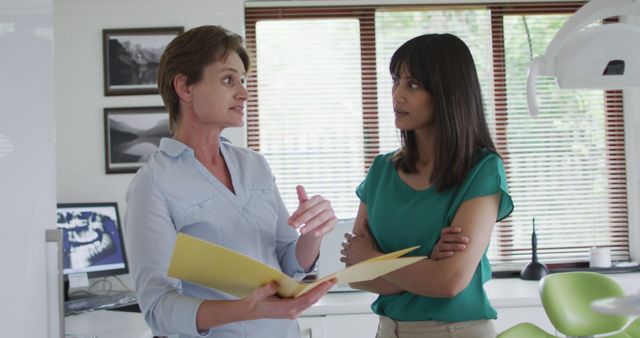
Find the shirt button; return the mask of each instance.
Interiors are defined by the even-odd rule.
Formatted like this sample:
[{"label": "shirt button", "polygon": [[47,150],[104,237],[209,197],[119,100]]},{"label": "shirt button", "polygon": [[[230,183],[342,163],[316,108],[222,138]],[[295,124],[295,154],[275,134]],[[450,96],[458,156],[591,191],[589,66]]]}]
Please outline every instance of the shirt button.
[{"label": "shirt button", "polygon": [[244,207],[240,210],[244,213],[248,213],[249,209],[248,211],[248,208]]}]

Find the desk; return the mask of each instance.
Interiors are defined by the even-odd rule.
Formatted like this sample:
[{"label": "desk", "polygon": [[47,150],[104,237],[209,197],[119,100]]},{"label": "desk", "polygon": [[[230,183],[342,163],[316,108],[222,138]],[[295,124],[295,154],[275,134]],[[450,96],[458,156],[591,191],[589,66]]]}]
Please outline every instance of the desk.
[{"label": "desk", "polygon": [[634,295],[623,297],[618,297],[601,299],[596,301],[592,302],[591,307],[594,311],[606,314],[614,315],[635,316],[640,316],[640,294],[636,294],[638,295]]},{"label": "desk", "polygon": [[77,315],[65,317],[65,337],[74,338],[121,338],[125,337],[130,338],[152,338],[153,335],[149,327],[147,326],[141,313],[105,310],[100,310]]}]

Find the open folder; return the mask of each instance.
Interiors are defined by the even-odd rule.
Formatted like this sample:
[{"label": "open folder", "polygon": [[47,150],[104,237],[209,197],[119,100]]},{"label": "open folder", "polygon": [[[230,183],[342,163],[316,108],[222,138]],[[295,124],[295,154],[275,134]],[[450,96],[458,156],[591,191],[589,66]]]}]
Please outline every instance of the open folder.
[{"label": "open folder", "polygon": [[397,251],[364,261],[322,278],[312,283],[301,283],[272,267],[240,253],[195,237],[179,233],[177,238],[167,276],[209,287],[240,297],[244,297],[248,295],[254,290],[272,281],[277,282],[278,288],[277,295],[286,298],[295,298],[307,292],[323,282],[335,278],[340,283],[350,283],[370,280],[411,264],[426,258],[422,256],[418,257],[399,257],[418,248],[417,246]]}]

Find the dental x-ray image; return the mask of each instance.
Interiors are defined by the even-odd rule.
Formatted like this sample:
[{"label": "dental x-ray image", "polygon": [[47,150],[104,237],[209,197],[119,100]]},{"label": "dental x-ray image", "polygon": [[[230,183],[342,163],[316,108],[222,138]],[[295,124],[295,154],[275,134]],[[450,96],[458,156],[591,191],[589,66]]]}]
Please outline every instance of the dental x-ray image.
[{"label": "dental x-ray image", "polygon": [[57,212],[57,227],[63,230],[63,252],[64,274],[87,272],[110,271],[126,268],[124,249],[119,226],[116,204],[95,205],[59,206]]}]

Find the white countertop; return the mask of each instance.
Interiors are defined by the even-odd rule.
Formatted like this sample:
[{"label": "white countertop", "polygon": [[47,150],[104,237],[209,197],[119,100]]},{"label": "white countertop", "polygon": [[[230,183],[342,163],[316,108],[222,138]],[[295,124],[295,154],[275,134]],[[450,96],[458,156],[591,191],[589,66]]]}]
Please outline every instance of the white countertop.
[{"label": "white countertop", "polygon": [[97,311],[71,316],[65,317],[65,338],[120,338],[124,337],[131,338],[148,338],[153,336],[149,327],[147,326],[141,313],[126,312],[118,311],[99,310]]},{"label": "white countertop", "polygon": [[[151,332],[144,322],[142,314],[125,312],[100,310],[93,312],[65,318],[66,333],[71,337],[81,337],[118,338],[122,337],[139,338],[151,338]],[[537,291],[538,281],[525,281],[515,278],[502,278],[492,280],[485,285],[490,301],[498,311],[508,308],[521,307],[536,307],[541,306]],[[301,317],[333,315],[358,314],[371,314],[370,304],[376,299],[375,293],[359,292],[333,292],[326,295],[317,303],[303,313]],[[614,274],[607,275],[616,280],[623,288],[628,295],[639,294],[640,284],[640,272],[636,273]]]},{"label": "white countertop", "polygon": [[[485,289],[488,295],[490,301],[495,308],[526,307],[542,306],[538,294],[538,281],[527,281],[516,278],[497,278],[491,280],[485,285]],[[370,305],[375,300],[377,295],[366,292],[330,292],[310,308],[303,312],[302,316],[318,316],[336,314],[346,314],[371,313]],[[606,275],[616,280],[629,295],[638,293],[640,289],[640,272],[634,273],[612,274]]]}]

